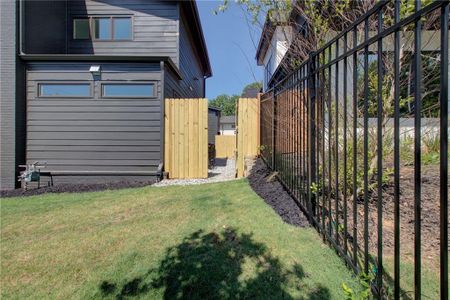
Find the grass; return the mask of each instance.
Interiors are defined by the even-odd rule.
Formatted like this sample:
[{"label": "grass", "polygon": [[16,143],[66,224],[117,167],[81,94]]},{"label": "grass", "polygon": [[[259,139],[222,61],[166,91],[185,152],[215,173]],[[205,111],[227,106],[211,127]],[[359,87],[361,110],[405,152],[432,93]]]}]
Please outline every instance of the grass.
[{"label": "grass", "polygon": [[231,182],[183,187],[152,187],[77,194],[51,194],[22,198],[1,199],[1,299],[44,298],[73,299],[120,299],[130,296],[149,299],[196,298],[232,299],[237,298],[294,299],[340,299],[344,297],[341,287],[343,282],[357,291],[360,286],[335,252],[323,243],[314,229],[297,228],[282,222],[281,218],[252,191],[245,179]]}]

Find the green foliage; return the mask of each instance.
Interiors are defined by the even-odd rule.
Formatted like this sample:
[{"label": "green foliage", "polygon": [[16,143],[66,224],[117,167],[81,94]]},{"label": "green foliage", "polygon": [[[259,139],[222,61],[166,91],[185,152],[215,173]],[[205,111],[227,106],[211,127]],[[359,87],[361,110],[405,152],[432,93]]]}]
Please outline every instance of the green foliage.
[{"label": "green foliage", "polygon": [[[439,164],[440,156],[440,140],[439,135],[427,135],[422,137],[421,142],[421,156],[422,164],[427,165],[435,165]],[[402,164],[407,165],[414,165],[414,139],[412,136],[408,136],[401,140],[400,145],[400,160]]]},{"label": "green foliage", "polygon": [[231,95],[222,94],[213,99],[209,101],[209,106],[217,108],[221,110],[221,115],[224,116],[230,116],[235,115],[236,111],[236,103],[239,97],[239,96],[235,95],[229,96]]},{"label": "green foliage", "polygon": [[[209,101],[209,106],[212,107],[217,108],[221,110],[221,115],[224,116],[232,116],[236,114],[236,104],[240,96],[236,95],[234,95],[222,94],[213,99]],[[241,94],[242,96],[247,90],[251,89],[256,88],[260,89],[262,87],[262,83],[260,82],[254,82],[245,86]]]},{"label": "green foliage", "polygon": [[363,289],[359,291],[355,291],[355,290],[349,287],[344,283],[343,282],[341,287],[344,293],[345,297],[346,300],[364,300],[371,299],[371,283],[374,279],[375,278],[373,274],[368,274],[362,273],[359,277],[359,281]]},{"label": "green foliage", "polygon": [[320,190],[320,180],[319,183],[312,183],[310,189],[311,189],[311,193],[314,195],[318,195],[318,193]]},{"label": "green foliage", "polygon": [[[262,15],[270,21],[275,23],[281,20],[288,20],[289,15],[292,9],[292,0],[235,0],[236,3],[245,7],[248,13],[251,15],[253,23],[257,23]],[[229,0],[223,0],[222,4],[218,6],[218,7],[213,13],[217,15],[219,12],[223,12],[227,10],[229,6]]]},{"label": "green foliage", "polygon": [[[400,11],[400,15],[402,19],[414,13],[415,11],[415,5],[414,0],[401,0]],[[430,4],[433,0],[421,0],[421,6],[424,7]]]}]

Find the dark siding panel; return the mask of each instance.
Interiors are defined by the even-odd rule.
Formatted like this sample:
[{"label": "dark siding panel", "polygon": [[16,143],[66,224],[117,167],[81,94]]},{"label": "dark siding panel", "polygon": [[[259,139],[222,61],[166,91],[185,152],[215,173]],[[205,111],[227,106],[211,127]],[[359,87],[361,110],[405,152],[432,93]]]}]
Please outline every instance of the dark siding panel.
[{"label": "dark siding panel", "polygon": [[166,97],[195,98],[204,98],[204,76],[197,51],[197,46],[194,42],[189,27],[189,20],[186,19],[183,13],[181,17],[179,29],[179,67],[183,80],[178,80],[173,73],[173,72],[166,68],[165,77],[165,91]]},{"label": "dark siding panel", "polygon": [[[94,81],[88,70],[88,66],[99,63],[60,64],[36,63],[29,66],[27,74],[28,79],[27,122],[27,161],[47,161],[47,170],[54,172],[117,172],[140,172],[155,173],[160,162],[161,154],[161,110],[160,105],[161,91],[160,82],[161,74],[160,67],[152,64],[100,64],[102,68],[101,81]],[[155,83],[158,97],[145,99],[100,99],[100,82],[120,79],[125,81],[136,80],[150,80]],[[94,90],[92,98],[36,98],[38,81],[66,80],[70,77],[91,82]]]},{"label": "dark siding panel", "polygon": [[[68,21],[69,53],[82,54],[134,54],[160,56],[170,56],[174,62],[178,65],[178,22],[179,18],[178,5],[177,1],[155,1],[141,0],[125,1],[109,0],[97,1],[88,0],[84,1],[69,1],[69,19]],[[82,15],[128,15],[133,16],[134,30],[134,37],[133,41],[79,41],[72,39],[72,17]]]},{"label": "dark siding panel", "polygon": [[60,0],[44,0],[40,1],[30,0],[24,1],[25,25],[25,47],[24,52],[30,54],[46,54],[65,53],[67,48],[67,41],[66,37],[67,25],[66,17],[67,13],[67,2]]}]

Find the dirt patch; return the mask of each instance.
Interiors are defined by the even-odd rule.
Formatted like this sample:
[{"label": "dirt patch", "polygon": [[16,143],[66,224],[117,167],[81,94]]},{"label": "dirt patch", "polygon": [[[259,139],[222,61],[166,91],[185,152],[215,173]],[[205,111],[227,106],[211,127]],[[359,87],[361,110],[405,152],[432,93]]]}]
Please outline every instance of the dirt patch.
[{"label": "dirt patch", "polygon": [[[440,235],[440,204],[439,193],[440,189],[439,166],[430,166],[422,166],[421,181],[421,240],[422,260],[426,262],[428,266],[439,267]],[[402,166],[400,174],[400,234],[401,256],[403,260],[412,262],[414,258],[415,217],[414,212],[414,168],[410,166]],[[383,188],[382,198],[383,236],[383,252],[386,257],[394,257],[394,232],[395,228],[394,215],[394,187],[392,178],[390,183]],[[376,256],[378,244],[377,238],[378,230],[377,193],[370,194],[368,207],[369,215],[368,219],[369,245],[369,252]],[[358,251],[362,251],[364,236],[364,202],[362,198],[357,201],[357,235],[359,247]],[[351,198],[348,199],[348,211],[347,215],[349,224],[348,239],[351,244],[353,238],[351,229],[353,222],[353,202]],[[340,223],[343,224],[343,207],[340,207]],[[343,234],[340,234],[339,239],[343,242]],[[339,201],[341,206],[343,201],[341,198]],[[332,200],[332,205],[334,208],[334,200]]]},{"label": "dirt patch", "polygon": [[310,225],[307,218],[303,213],[295,201],[276,178],[271,178],[272,172],[267,167],[261,159],[257,159],[251,169],[249,173],[248,179],[253,190],[269,205],[280,215],[284,222],[293,225],[301,227],[306,227]]},{"label": "dirt patch", "polygon": [[119,189],[141,187],[151,185],[156,182],[156,178],[155,180],[139,181],[121,181],[108,183],[88,184],[59,184],[54,186],[31,189],[28,190],[18,189],[7,191],[0,191],[0,197],[17,197],[38,195],[48,193],[68,193],[91,192],[109,190],[115,190]]}]

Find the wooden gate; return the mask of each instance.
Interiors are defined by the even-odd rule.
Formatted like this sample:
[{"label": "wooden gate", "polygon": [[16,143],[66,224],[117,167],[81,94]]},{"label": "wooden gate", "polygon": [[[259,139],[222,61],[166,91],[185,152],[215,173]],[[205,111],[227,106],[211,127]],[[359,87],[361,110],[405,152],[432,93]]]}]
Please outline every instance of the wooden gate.
[{"label": "wooden gate", "polygon": [[165,99],[165,112],[164,117],[165,121],[164,156],[164,168],[170,178],[208,178],[208,103],[207,99]]},{"label": "wooden gate", "polygon": [[245,176],[245,157],[254,157],[259,155],[260,137],[260,128],[259,124],[260,112],[259,98],[239,98],[237,106],[237,152],[236,163],[237,177],[241,177]]},{"label": "wooden gate", "polygon": [[215,140],[216,158],[233,158],[235,157],[236,147],[236,136],[234,135],[216,135]]}]

